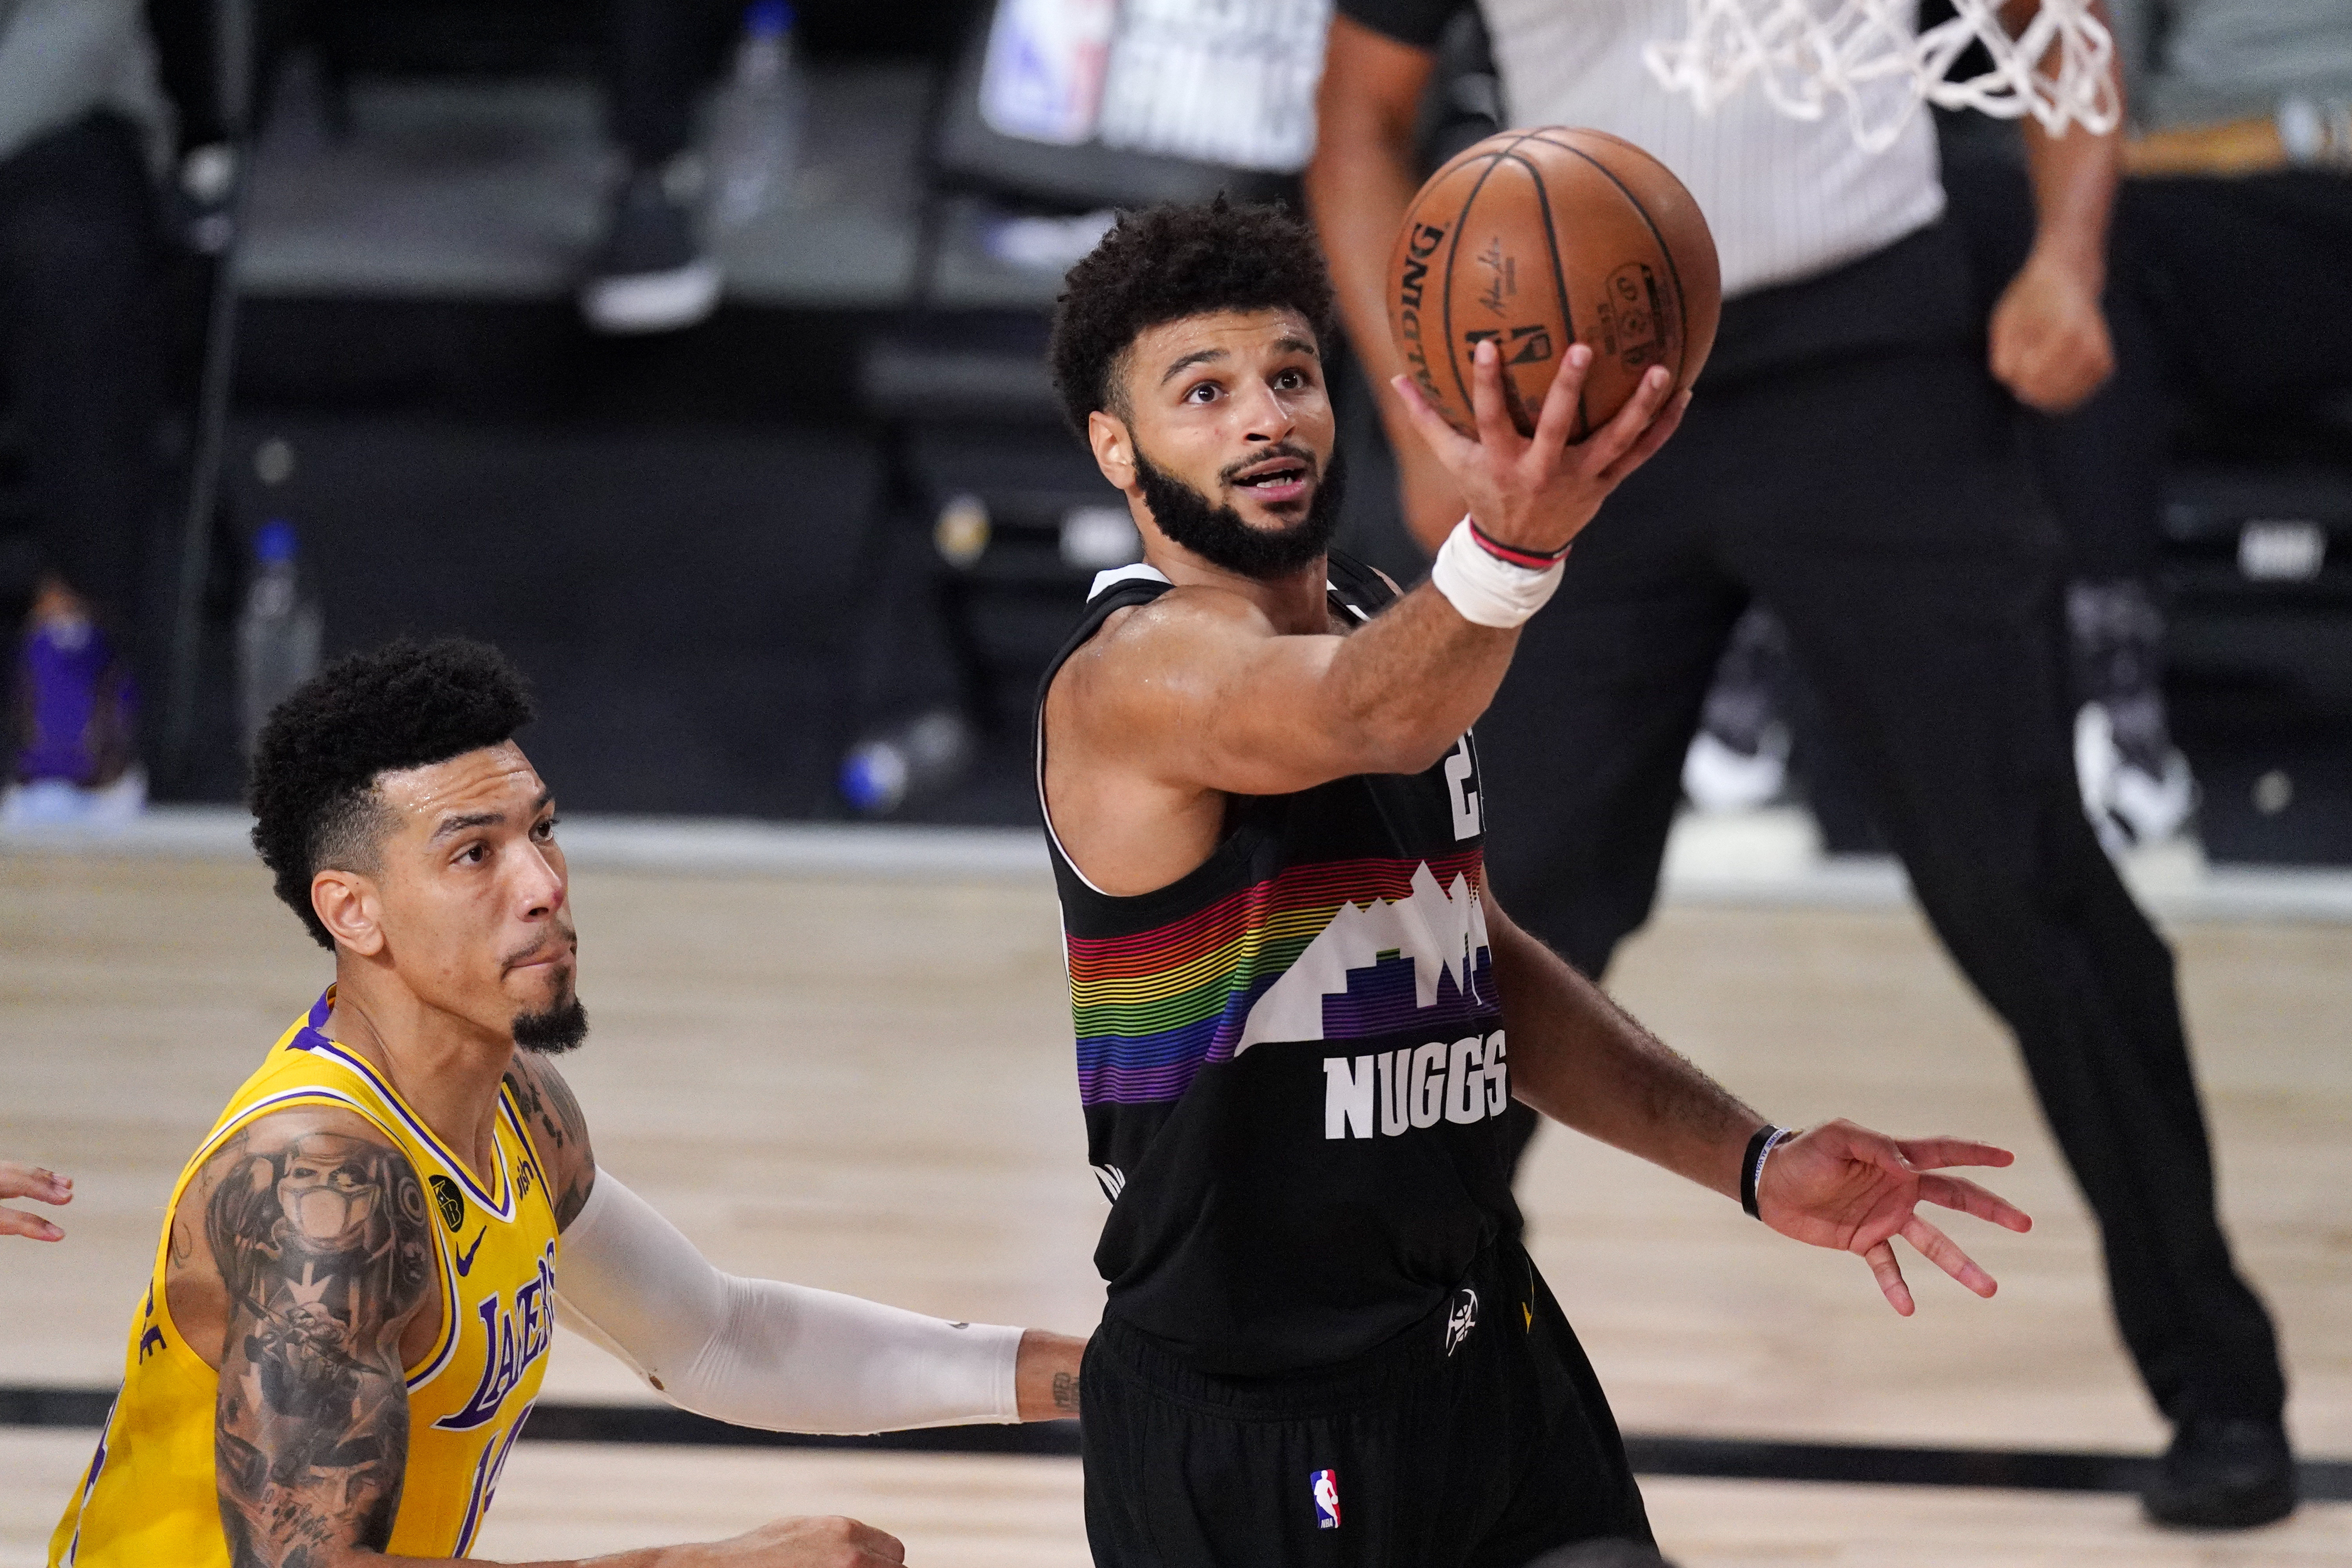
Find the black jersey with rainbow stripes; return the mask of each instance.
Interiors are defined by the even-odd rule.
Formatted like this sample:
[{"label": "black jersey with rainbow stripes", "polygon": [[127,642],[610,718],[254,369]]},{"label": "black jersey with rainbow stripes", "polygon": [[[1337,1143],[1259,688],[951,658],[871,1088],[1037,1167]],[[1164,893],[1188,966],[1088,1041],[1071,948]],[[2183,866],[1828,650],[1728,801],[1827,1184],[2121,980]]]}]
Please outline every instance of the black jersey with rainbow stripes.
[{"label": "black jersey with rainbow stripes", "polygon": [[[1420,775],[1356,775],[1286,796],[1231,797],[1226,837],[1205,863],[1166,889],[1118,897],[1091,887],[1048,833],[1062,903],[1089,1159],[1112,1205],[1095,1259],[1109,1288],[1108,1311],[1214,1373],[1251,1376],[1333,1364],[1370,1350],[1436,1311],[1484,1247],[1519,1230],[1502,1112],[1509,1103],[1507,1057],[1483,914],[1483,824],[1474,743],[1469,735]],[[1167,593],[1169,583],[1147,566],[1099,576],[1081,623],[1045,679],[1114,613]],[[1377,574],[1335,554],[1328,569],[1332,609],[1344,620],[1367,620],[1395,596]]]}]

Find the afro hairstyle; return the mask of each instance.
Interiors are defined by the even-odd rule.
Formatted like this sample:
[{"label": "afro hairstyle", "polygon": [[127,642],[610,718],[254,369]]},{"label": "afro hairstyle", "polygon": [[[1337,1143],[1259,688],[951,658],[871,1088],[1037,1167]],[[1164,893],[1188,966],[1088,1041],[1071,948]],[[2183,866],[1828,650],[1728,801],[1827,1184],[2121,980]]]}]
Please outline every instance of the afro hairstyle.
[{"label": "afro hairstyle", "polygon": [[1336,341],[1336,298],[1314,234],[1305,222],[1277,205],[1230,205],[1222,195],[1207,204],[1161,205],[1123,214],[1098,246],[1067,272],[1054,320],[1048,355],[1056,387],[1071,426],[1084,437],[1089,413],[1100,409],[1125,416],[1119,377],[1125,356],[1139,334],[1151,328],[1198,314],[1223,310],[1294,310],[1306,318],[1327,354]]},{"label": "afro hairstyle", "polygon": [[428,765],[505,742],[534,716],[525,679],[498,649],[479,642],[448,637],[423,644],[405,639],[346,656],[299,688],[271,711],[260,733],[251,764],[247,803],[256,817],[251,841],[274,877],[276,894],[300,917],[315,941],[331,949],[334,941],[310,905],[311,879],[323,868],[372,871],[387,816],[375,790],[380,774]]}]

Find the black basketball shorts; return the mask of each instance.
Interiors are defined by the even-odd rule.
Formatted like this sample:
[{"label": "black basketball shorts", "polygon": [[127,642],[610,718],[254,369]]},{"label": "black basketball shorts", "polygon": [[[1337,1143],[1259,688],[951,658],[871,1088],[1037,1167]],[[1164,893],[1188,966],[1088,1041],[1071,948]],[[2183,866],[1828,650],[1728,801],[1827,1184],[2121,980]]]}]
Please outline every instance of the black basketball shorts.
[{"label": "black basketball shorts", "polygon": [[1523,1250],[1514,1244],[1491,1248],[1428,1320],[1355,1362],[1307,1374],[1236,1380],[1202,1374],[1115,1318],[1105,1321],[1087,1352],[1082,1373],[1082,1437],[1087,1533],[1097,1568],[1516,1568],[1552,1547],[1594,1538],[1654,1540],[1616,1426],[1591,1369],[1565,1317]]}]

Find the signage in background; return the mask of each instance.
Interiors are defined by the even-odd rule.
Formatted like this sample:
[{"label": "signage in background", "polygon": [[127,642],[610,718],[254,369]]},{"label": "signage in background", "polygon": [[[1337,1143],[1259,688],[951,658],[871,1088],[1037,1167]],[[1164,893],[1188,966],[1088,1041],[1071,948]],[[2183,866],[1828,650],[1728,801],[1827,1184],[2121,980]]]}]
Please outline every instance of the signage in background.
[{"label": "signage in background", "polygon": [[982,116],[990,128],[1002,135],[1057,145],[1078,145],[1092,140],[1097,127],[1118,9],[1117,0],[1001,0],[991,28],[980,93]]},{"label": "signage in background", "polygon": [[999,134],[1065,146],[1097,141],[1106,147],[1273,173],[1296,172],[1313,152],[1315,91],[1318,81],[1331,0],[1001,0],[992,28],[981,89],[982,118]]}]

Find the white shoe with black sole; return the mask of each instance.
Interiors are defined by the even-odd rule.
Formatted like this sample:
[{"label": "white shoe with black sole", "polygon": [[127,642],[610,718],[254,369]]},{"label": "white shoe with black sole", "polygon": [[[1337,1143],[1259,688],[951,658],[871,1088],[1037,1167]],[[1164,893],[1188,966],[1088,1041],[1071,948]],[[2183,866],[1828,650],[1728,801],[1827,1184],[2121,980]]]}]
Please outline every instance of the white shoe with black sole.
[{"label": "white shoe with black sole", "polygon": [[706,320],[717,307],[722,280],[720,269],[700,243],[694,204],[684,189],[698,183],[676,163],[668,171],[635,170],[615,196],[610,227],[580,292],[580,307],[589,324],[597,331],[617,334],[640,334],[682,330]]}]

